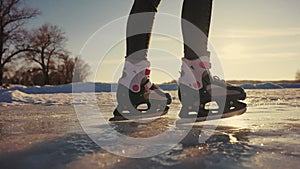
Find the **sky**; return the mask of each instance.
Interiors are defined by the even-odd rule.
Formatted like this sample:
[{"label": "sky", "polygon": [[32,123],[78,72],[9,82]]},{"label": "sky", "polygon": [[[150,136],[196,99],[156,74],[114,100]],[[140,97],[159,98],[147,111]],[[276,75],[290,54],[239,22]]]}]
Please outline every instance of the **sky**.
[{"label": "sky", "polygon": [[[214,0],[212,20],[210,34],[210,49],[212,53],[213,73],[227,80],[294,80],[296,71],[300,69],[300,0]],[[27,0],[28,6],[40,9],[42,15],[29,22],[28,27],[38,27],[45,23],[51,23],[59,26],[65,31],[68,38],[67,48],[75,55],[80,55],[91,67],[91,75],[88,80],[100,82],[116,82],[120,75],[124,59],[126,46],[125,41],[126,19],[134,0]],[[184,0],[161,0],[154,26],[154,34],[152,38],[148,57],[151,62],[152,70],[151,80],[157,83],[169,81],[178,78],[183,54],[182,40],[179,20],[181,13],[181,6]]]}]

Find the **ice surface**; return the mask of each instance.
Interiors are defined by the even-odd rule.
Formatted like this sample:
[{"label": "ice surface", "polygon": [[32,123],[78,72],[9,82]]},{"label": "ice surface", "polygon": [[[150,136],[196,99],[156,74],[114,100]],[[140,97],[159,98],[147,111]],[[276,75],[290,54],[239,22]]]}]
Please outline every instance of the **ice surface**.
[{"label": "ice surface", "polygon": [[[115,135],[96,118],[100,116],[106,119],[110,118],[115,107],[115,92],[116,85],[97,83],[78,83],[71,85],[32,87],[17,86],[0,90],[0,168],[10,169],[27,168],[103,168],[107,169],[114,168],[159,168],[164,169],[175,168],[296,168],[300,165],[299,141],[300,136],[300,84],[245,84],[241,86],[246,89],[247,97],[245,101],[248,105],[248,111],[240,116],[207,123],[199,123],[193,127],[186,137],[177,145],[164,153],[152,157],[141,159],[131,159],[111,154],[94,143],[80,127],[84,126],[91,132],[100,132],[101,134],[98,139],[117,149],[121,149],[121,153],[133,153],[139,151],[139,147],[127,147],[119,144],[115,145]],[[145,138],[153,136],[172,128],[177,131],[182,131],[179,127],[174,125],[181,106],[177,94],[177,84],[161,85],[164,90],[169,90],[174,99],[168,115],[164,117],[146,124],[141,124],[133,122],[128,123],[111,125],[115,130],[125,135],[136,138]],[[75,113],[74,106],[83,107],[83,112],[78,115],[78,107]],[[199,144],[199,139],[209,137],[204,143]],[[206,129],[211,126],[218,126],[212,131]],[[79,117],[84,117],[84,122],[79,123]],[[94,109],[91,104],[99,106],[99,109]]]},{"label": "ice surface", "polygon": [[[247,89],[247,97],[245,101],[248,105],[248,111],[240,116],[207,123],[199,123],[195,125],[184,139],[171,149],[161,154],[152,157],[141,159],[131,159],[112,154],[96,144],[85,134],[79,123],[78,116],[74,109],[74,105],[81,107],[87,107],[83,113],[85,121],[81,123],[91,131],[98,131],[102,133],[98,138],[109,144],[113,145],[115,137],[110,130],[94,118],[100,115],[106,119],[112,116],[112,112],[115,108],[114,101],[115,92],[102,92],[92,93],[88,92],[76,93],[63,93],[49,94],[49,92],[54,93],[65,86],[55,87],[48,86],[40,88],[36,87],[28,88],[20,86],[13,89],[1,90],[2,104],[7,106],[0,106],[0,169],[20,169],[27,168],[34,169],[43,168],[47,169],[58,168],[102,168],[106,169],[117,168],[128,168],[132,169],[145,168],[176,169],[187,168],[248,168],[285,168],[298,169],[300,164],[299,142],[300,138],[300,89],[263,89],[259,90]],[[180,132],[181,128],[174,125],[181,106],[177,96],[177,91],[171,91],[174,100],[170,107],[170,111],[167,116],[145,124],[141,124],[133,122],[120,124],[110,124],[115,130],[125,135],[136,138],[145,138],[153,136],[173,127]],[[113,148],[120,148],[125,153],[137,151],[138,147],[130,149],[117,143]],[[94,102],[98,104],[100,110],[95,110],[88,105]],[[199,143],[199,139],[209,137],[204,143]],[[211,127],[217,126],[213,131],[207,129]],[[83,90],[88,90],[88,87]]]}]

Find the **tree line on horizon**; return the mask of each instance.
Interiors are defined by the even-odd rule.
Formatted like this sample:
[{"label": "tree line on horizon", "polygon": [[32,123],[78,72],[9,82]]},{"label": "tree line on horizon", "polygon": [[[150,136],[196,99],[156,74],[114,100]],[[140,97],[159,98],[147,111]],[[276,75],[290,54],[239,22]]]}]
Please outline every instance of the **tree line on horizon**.
[{"label": "tree line on horizon", "polygon": [[300,80],[300,71],[299,69],[296,73],[295,80]]},{"label": "tree line on horizon", "polygon": [[28,30],[24,27],[30,20],[40,15],[40,10],[28,7],[24,4],[25,0],[0,0],[0,80],[0,87],[4,84],[40,85],[54,85],[65,84],[75,82],[81,82],[85,80],[89,74],[90,66],[85,61],[78,57],[72,57],[70,52],[66,48],[67,38],[64,31],[59,26],[46,23],[38,28]]}]

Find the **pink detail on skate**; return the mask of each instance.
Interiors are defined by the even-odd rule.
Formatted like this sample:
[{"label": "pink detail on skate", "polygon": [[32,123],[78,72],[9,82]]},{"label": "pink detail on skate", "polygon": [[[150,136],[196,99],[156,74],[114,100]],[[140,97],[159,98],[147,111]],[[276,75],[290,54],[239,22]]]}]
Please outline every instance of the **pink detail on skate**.
[{"label": "pink detail on skate", "polygon": [[140,88],[139,85],[135,85],[132,87],[133,91],[137,92],[138,91],[139,91]]},{"label": "pink detail on skate", "polygon": [[201,87],[201,83],[198,81],[194,83],[194,87],[196,88],[200,88]]},{"label": "pink detail on skate", "polygon": [[199,64],[201,68],[208,69],[212,68],[211,67],[211,63],[207,62],[200,62],[200,64]]},{"label": "pink detail on skate", "polygon": [[151,71],[150,69],[146,69],[145,71],[145,75],[148,75],[146,76],[150,75]]}]

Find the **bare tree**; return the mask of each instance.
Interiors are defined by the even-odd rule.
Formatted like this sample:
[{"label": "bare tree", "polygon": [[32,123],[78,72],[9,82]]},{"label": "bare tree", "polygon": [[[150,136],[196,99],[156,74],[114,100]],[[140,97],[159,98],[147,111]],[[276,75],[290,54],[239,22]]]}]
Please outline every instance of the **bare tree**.
[{"label": "bare tree", "polygon": [[64,84],[72,83],[74,67],[75,67],[75,59],[71,57],[69,56],[71,55],[61,55],[62,64],[60,66],[59,64],[58,71],[63,74],[61,75],[63,76],[65,81],[64,80]]},{"label": "bare tree", "polygon": [[[59,63],[61,63],[58,67],[57,72],[52,75],[54,76],[51,76],[52,83],[54,84],[54,82],[57,81],[55,84],[57,84],[57,82],[60,82],[60,84],[66,84],[74,82],[82,82],[86,81],[90,73],[90,66],[83,60],[78,57],[72,58],[74,57],[70,57],[70,55],[62,55],[61,58],[62,62]],[[54,81],[54,78],[55,79],[57,80]]]},{"label": "bare tree", "polygon": [[73,76],[73,82],[82,82],[86,81],[90,73],[90,67],[85,61],[78,57],[76,57],[75,60],[75,64]]},{"label": "bare tree", "polygon": [[16,72],[16,68],[18,68],[14,65],[17,63],[13,62],[9,62],[11,63],[7,63],[3,69],[3,77],[2,81],[3,79],[3,84],[7,84],[11,83],[9,82],[12,77],[14,77],[14,73]]},{"label": "bare tree", "polygon": [[[71,57],[68,54],[60,56],[59,60],[53,66],[53,68],[49,74],[49,85],[55,85],[68,84],[74,82],[82,82],[86,80],[89,74],[90,66],[83,60],[76,57]],[[42,70],[40,66],[35,62],[28,60],[21,59],[11,63],[6,66],[10,71],[6,72],[4,78],[8,83],[13,84],[20,84],[29,86],[36,85],[44,85],[44,78]],[[20,65],[15,67],[15,64]]]},{"label": "bare tree", "polygon": [[29,46],[23,42],[24,34],[27,31],[24,31],[23,27],[29,19],[33,18],[39,14],[39,10],[27,7],[23,4],[24,0],[0,0],[0,85],[4,84],[3,83],[3,78],[4,68],[7,63],[11,62],[14,57],[23,52],[28,50]]},{"label": "bare tree", "polygon": [[33,50],[28,52],[27,54],[27,58],[37,63],[41,68],[43,74],[44,80],[44,85],[46,85],[50,83],[50,79],[49,75],[51,72],[51,70],[55,69],[57,64],[56,63],[59,59],[60,56],[65,55],[66,52],[65,47],[66,40],[65,33],[57,26],[55,25],[45,24],[40,27],[40,28],[32,30],[32,31],[29,36],[29,42],[33,49]]},{"label": "bare tree", "polygon": [[300,71],[299,69],[296,73],[295,79],[298,80],[300,80]]}]

